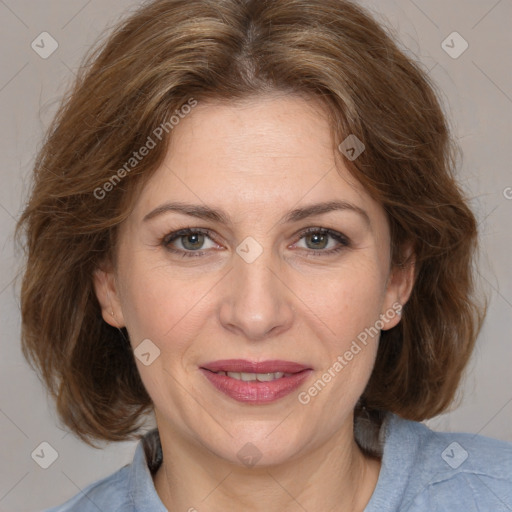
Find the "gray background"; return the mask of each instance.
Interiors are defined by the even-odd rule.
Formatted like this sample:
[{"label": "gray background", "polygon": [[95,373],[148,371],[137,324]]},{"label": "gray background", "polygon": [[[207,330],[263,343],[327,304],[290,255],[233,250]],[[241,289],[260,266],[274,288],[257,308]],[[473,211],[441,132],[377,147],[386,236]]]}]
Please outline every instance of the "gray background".
[{"label": "gray background", "polygon": [[[20,317],[17,299],[18,289],[14,276],[19,272],[20,259],[13,246],[13,228],[26,196],[34,157],[60,97],[71,83],[80,58],[101,32],[139,2],[125,0],[0,0],[0,105],[2,113],[0,139],[2,162],[0,169],[0,247],[2,264],[0,268],[0,376],[0,511],[36,511],[62,502],[92,482],[111,473],[131,460],[135,448],[132,442],[113,444],[100,451],[90,448],[57,426],[54,410],[37,378],[22,357],[19,344]],[[461,405],[455,410],[426,422],[433,429],[470,432],[512,441],[512,308],[512,273],[510,269],[512,194],[512,145],[511,136],[512,84],[510,67],[512,0],[399,0],[366,0],[361,3],[371,8],[381,21],[392,27],[409,53],[421,61],[442,91],[444,105],[465,154],[460,167],[460,178],[470,197],[480,223],[482,250],[479,272],[484,288],[490,296],[489,312],[460,393]],[[60,46],[49,58],[43,59],[31,48],[31,44],[41,32],[49,32]],[[46,470],[35,463],[30,454],[45,440],[58,452],[58,459]],[[469,48],[457,58],[451,58],[440,45],[454,30],[469,43]]]}]

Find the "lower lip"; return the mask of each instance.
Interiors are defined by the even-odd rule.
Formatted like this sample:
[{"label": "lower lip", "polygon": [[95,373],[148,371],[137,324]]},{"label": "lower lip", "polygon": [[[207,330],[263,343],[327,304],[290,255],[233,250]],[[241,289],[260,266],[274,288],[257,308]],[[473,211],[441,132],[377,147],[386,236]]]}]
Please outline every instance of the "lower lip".
[{"label": "lower lip", "polygon": [[215,373],[201,367],[202,372],[214,387],[228,396],[240,402],[255,404],[256,405],[269,403],[277,400],[289,394],[300,386],[309,376],[312,370],[304,370],[287,377],[282,377],[269,382],[251,381],[243,381]]}]

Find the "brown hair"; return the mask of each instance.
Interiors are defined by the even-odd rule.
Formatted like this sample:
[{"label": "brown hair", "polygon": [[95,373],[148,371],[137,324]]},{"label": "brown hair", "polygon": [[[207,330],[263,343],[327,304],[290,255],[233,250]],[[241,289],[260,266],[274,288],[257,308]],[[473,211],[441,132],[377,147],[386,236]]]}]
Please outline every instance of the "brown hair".
[{"label": "brown hair", "polygon": [[[137,438],[144,413],[151,412],[152,404],[139,376],[125,330],[117,330],[103,321],[92,283],[93,272],[101,262],[114,256],[117,228],[127,216],[138,190],[163,160],[172,131],[168,117],[188,102],[214,99],[229,102],[276,91],[316,98],[326,107],[336,145],[353,133],[367,148],[355,161],[345,158],[345,165],[387,212],[392,236],[392,265],[408,265],[403,248],[412,241],[416,263],[414,288],[397,327],[382,332],[375,367],[361,401],[368,411],[392,411],[408,419],[421,420],[437,415],[450,405],[472,351],[485,311],[473,298],[473,263],[477,239],[476,222],[454,177],[456,149],[434,88],[423,70],[400,50],[391,37],[361,8],[345,0],[156,0],[142,7],[116,28],[112,35],[91,52],[81,68],[74,87],[64,99],[35,162],[33,191],[18,225],[18,234],[25,236],[27,259],[21,294],[23,352],[55,398],[59,416],[85,443],[95,439],[118,441]],[[165,138],[128,171],[125,164],[161,125],[167,126]]]}]

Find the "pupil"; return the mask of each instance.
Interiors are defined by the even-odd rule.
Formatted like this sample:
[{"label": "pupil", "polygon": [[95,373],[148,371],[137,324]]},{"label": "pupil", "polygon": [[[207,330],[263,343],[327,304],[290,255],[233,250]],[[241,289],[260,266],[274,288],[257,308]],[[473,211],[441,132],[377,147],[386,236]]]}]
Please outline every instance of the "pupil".
[{"label": "pupil", "polygon": [[321,248],[325,247],[326,236],[322,234],[312,234],[314,235],[310,235],[313,241],[313,244],[316,244],[316,248],[318,248],[318,242],[324,242],[324,244],[320,246],[323,247]]},{"label": "pupil", "polygon": [[[184,238],[185,243],[183,244],[185,248],[192,249],[196,249],[200,247],[202,245],[203,241],[201,237],[205,236],[201,234],[193,234],[191,235],[186,235]],[[192,240],[191,244],[189,241]]]}]

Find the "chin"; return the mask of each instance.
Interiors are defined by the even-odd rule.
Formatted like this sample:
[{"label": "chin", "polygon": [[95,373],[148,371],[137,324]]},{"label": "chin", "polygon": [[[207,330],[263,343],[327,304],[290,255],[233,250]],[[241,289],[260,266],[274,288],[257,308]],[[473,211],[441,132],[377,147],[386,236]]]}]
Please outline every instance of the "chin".
[{"label": "chin", "polygon": [[284,464],[298,456],[310,443],[305,432],[301,433],[291,430],[282,425],[277,427],[284,417],[277,422],[254,421],[239,426],[231,431],[232,437],[226,434],[221,445],[217,443],[210,443],[211,451],[221,458],[233,464],[250,468],[262,468]]}]

